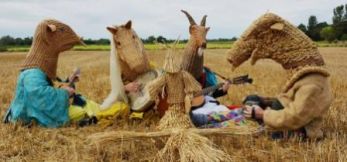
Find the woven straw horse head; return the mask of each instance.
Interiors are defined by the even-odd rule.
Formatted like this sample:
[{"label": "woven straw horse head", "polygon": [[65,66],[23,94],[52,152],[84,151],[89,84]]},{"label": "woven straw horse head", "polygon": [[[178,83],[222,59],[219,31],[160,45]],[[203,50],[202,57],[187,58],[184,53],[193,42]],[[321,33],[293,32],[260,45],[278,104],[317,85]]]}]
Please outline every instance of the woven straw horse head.
[{"label": "woven straw horse head", "polygon": [[111,34],[111,38],[110,67],[110,71],[111,91],[108,97],[106,98],[101,106],[102,109],[106,109],[108,108],[117,101],[123,101],[127,102],[127,97],[124,90],[124,86],[123,81],[131,81],[135,80],[137,76],[146,72],[149,70],[149,62],[146,54],[144,48],[144,46],[141,40],[137,35],[135,31],[131,27],[132,23],[133,22],[129,21],[125,24],[120,26],[110,26],[106,28]]},{"label": "woven straw horse head", "polygon": [[118,57],[121,69],[123,80],[132,81],[139,75],[149,70],[149,63],[147,55],[144,49],[144,46],[141,40],[136,33],[132,28],[132,22],[129,20],[126,24],[119,26],[110,26],[106,28],[112,33],[115,44],[116,50],[118,54]]}]

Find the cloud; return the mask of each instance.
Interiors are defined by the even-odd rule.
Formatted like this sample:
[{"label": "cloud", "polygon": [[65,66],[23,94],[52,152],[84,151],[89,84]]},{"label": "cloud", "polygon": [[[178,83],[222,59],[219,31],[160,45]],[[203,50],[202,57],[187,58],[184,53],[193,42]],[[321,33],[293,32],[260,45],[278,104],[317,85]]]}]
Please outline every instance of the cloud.
[{"label": "cloud", "polygon": [[251,22],[262,14],[268,11],[276,13],[288,20],[296,25],[302,23],[307,24],[307,20],[310,15],[316,15],[319,21],[326,21],[331,24],[332,11],[334,7],[346,3],[345,0],[245,0],[241,1],[231,0],[176,0],[172,1],[164,0],[80,0],[61,0],[57,1],[45,0],[33,0],[29,1],[13,0],[0,0],[0,36],[5,35],[10,35],[18,37],[32,36],[36,25],[41,20],[47,18],[54,18],[62,21],[70,25],[77,33],[86,38],[107,38],[109,34],[104,27],[111,25],[119,25],[124,23],[129,19],[133,20],[133,26],[139,35],[144,38],[153,35],[162,35],[169,38],[177,38],[178,34],[183,38],[188,38],[188,28],[189,24],[187,18],[179,11],[182,9],[189,11],[196,21],[200,21],[204,14],[208,14],[207,25],[212,28],[208,35],[209,38],[230,38],[234,36],[239,36]]}]

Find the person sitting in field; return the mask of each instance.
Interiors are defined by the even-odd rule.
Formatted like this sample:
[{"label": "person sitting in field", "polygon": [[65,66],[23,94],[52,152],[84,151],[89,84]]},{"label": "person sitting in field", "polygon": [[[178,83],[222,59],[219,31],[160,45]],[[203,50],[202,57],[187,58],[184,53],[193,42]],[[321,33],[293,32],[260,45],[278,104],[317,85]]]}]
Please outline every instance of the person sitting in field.
[{"label": "person sitting in field", "polygon": [[[79,79],[79,74],[73,79],[71,75],[66,81],[62,81],[56,74],[59,54],[70,49],[75,45],[80,44],[84,45],[83,41],[75,33],[69,26],[56,20],[44,20],[38,24],[36,30],[31,48],[23,64],[17,83],[15,98],[13,100],[5,116],[4,121],[6,123],[10,122],[15,123],[19,121],[26,125],[36,123],[42,126],[53,128],[60,127],[72,123],[82,126],[95,124],[101,119],[112,117],[118,113],[113,110],[102,111],[99,104],[87,99],[83,96],[75,93],[75,86],[71,80]],[[55,89],[53,81],[57,81],[61,84]],[[123,104],[120,108],[125,107]]]},{"label": "person sitting in field", "polygon": [[69,98],[75,93],[75,89],[67,85],[63,85],[58,88],[53,87],[53,81],[56,80],[56,74],[59,54],[64,51],[71,49],[75,45],[80,44],[84,44],[80,37],[67,25],[59,21],[49,19],[51,20],[44,20],[38,24],[29,53],[27,54],[18,79],[14,98],[5,116],[5,122],[21,122],[26,125],[36,123],[42,126],[52,128],[64,126],[66,124],[70,122],[69,111]]},{"label": "person sitting in field", "polygon": [[[131,104],[128,99],[130,93],[136,93],[140,91],[142,85],[135,80],[140,76],[149,72],[154,69],[154,67],[149,60],[143,44],[141,40],[137,35],[135,31],[132,27],[132,21],[129,20],[128,22],[122,25],[116,26],[108,26],[107,29],[111,34],[111,38],[110,40],[111,44],[110,59],[110,74],[111,90],[108,96],[104,100],[101,105],[101,109],[106,110],[112,109],[116,109],[118,115],[122,115],[126,116],[132,109]],[[143,112],[137,111],[131,112],[130,117],[131,118],[143,119]]]},{"label": "person sitting in field", "polygon": [[[183,51],[182,57],[181,64],[182,69],[188,72],[201,84],[202,88],[210,87],[217,85],[217,80],[215,74],[208,68],[204,66],[204,51],[207,46],[207,42],[206,37],[210,27],[206,27],[206,21],[207,15],[204,16],[199,24],[197,24],[191,15],[187,11],[181,10],[185,14],[188,19],[190,24],[189,29],[190,37]],[[198,114],[204,112],[210,112],[213,110],[227,110],[226,106],[219,105],[218,101],[214,98],[217,98],[226,95],[229,88],[229,83],[225,81],[224,87],[220,88],[213,91],[205,97],[205,104],[193,107],[193,109],[200,109],[198,112],[197,110],[191,115]],[[195,116],[191,116],[193,122],[195,122]],[[166,111],[164,110],[159,110],[160,111]],[[205,115],[207,113],[202,113]]]},{"label": "person sitting in field", "polygon": [[288,71],[289,77],[281,93],[276,98],[271,98],[269,104],[262,104],[269,97],[255,96],[251,96],[247,97],[245,102],[250,101],[257,101],[252,104],[245,105],[245,116],[251,118],[262,121],[269,130],[279,131],[273,134],[273,138],[280,138],[288,136],[298,136],[304,138],[317,139],[321,139],[323,136],[322,126],[324,114],[328,111],[333,99],[328,79],[329,73],[325,67],[325,63],[316,46],[303,32],[280,17],[271,13],[266,13],[254,22],[238,40],[234,43],[233,47],[229,52],[228,60],[232,65],[234,69],[250,58],[252,65],[259,59],[271,59],[282,65],[285,70]]},{"label": "person sitting in field", "polygon": [[[225,121],[229,118],[225,116],[224,116],[222,121],[213,117],[221,116],[226,115],[227,115],[230,111],[228,107],[219,103],[219,101],[215,98],[218,98],[226,95],[230,86],[230,83],[226,81],[222,87],[215,90],[209,93],[208,95],[204,96],[204,100],[203,104],[195,106],[192,107],[192,110],[190,114],[192,122],[193,122],[195,126],[200,127],[220,127],[224,124],[224,126],[228,126],[227,125],[226,123],[218,123],[218,121],[221,122]],[[207,87],[217,86],[218,82],[217,81],[216,74],[212,72],[209,68],[205,67],[203,69],[203,73],[201,74],[199,78],[196,78],[199,82],[203,88],[209,88]]]}]

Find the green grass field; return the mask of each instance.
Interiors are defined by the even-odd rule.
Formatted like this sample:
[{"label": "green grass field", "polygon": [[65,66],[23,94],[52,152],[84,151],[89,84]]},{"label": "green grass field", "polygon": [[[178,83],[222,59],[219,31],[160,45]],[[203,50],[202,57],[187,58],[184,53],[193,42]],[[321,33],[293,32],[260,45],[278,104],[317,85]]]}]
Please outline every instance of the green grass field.
[{"label": "green grass field", "polygon": [[[106,51],[110,50],[110,46],[108,45],[89,45],[85,46],[75,46],[72,51]],[[228,49],[232,46],[233,42],[229,41],[224,41],[226,42],[209,42],[207,46],[208,49]],[[317,46],[320,47],[347,47],[347,42],[328,43],[328,42],[323,41],[321,42],[316,42]],[[6,50],[3,51],[12,52],[25,52],[29,50],[30,46],[12,46],[10,47],[6,47]],[[160,44],[145,44],[145,49],[150,50],[156,50],[165,48],[165,46]],[[176,47],[180,49],[184,48],[186,43],[179,43]]]}]

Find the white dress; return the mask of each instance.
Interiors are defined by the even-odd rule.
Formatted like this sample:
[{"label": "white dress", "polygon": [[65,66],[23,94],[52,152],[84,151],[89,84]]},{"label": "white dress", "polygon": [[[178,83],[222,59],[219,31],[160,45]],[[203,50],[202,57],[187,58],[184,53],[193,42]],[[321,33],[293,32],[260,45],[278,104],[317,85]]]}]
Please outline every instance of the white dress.
[{"label": "white dress", "polygon": [[192,112],[194,115],[197,114],[202,114],[207,115],[212,113],[214,112],[231,111],[224,105],[218,104],[214,101],[218,101],[216,99],[210,96],[204,96],[205,100],[205,104],[201,107],[198,108],[192,111]]}]

